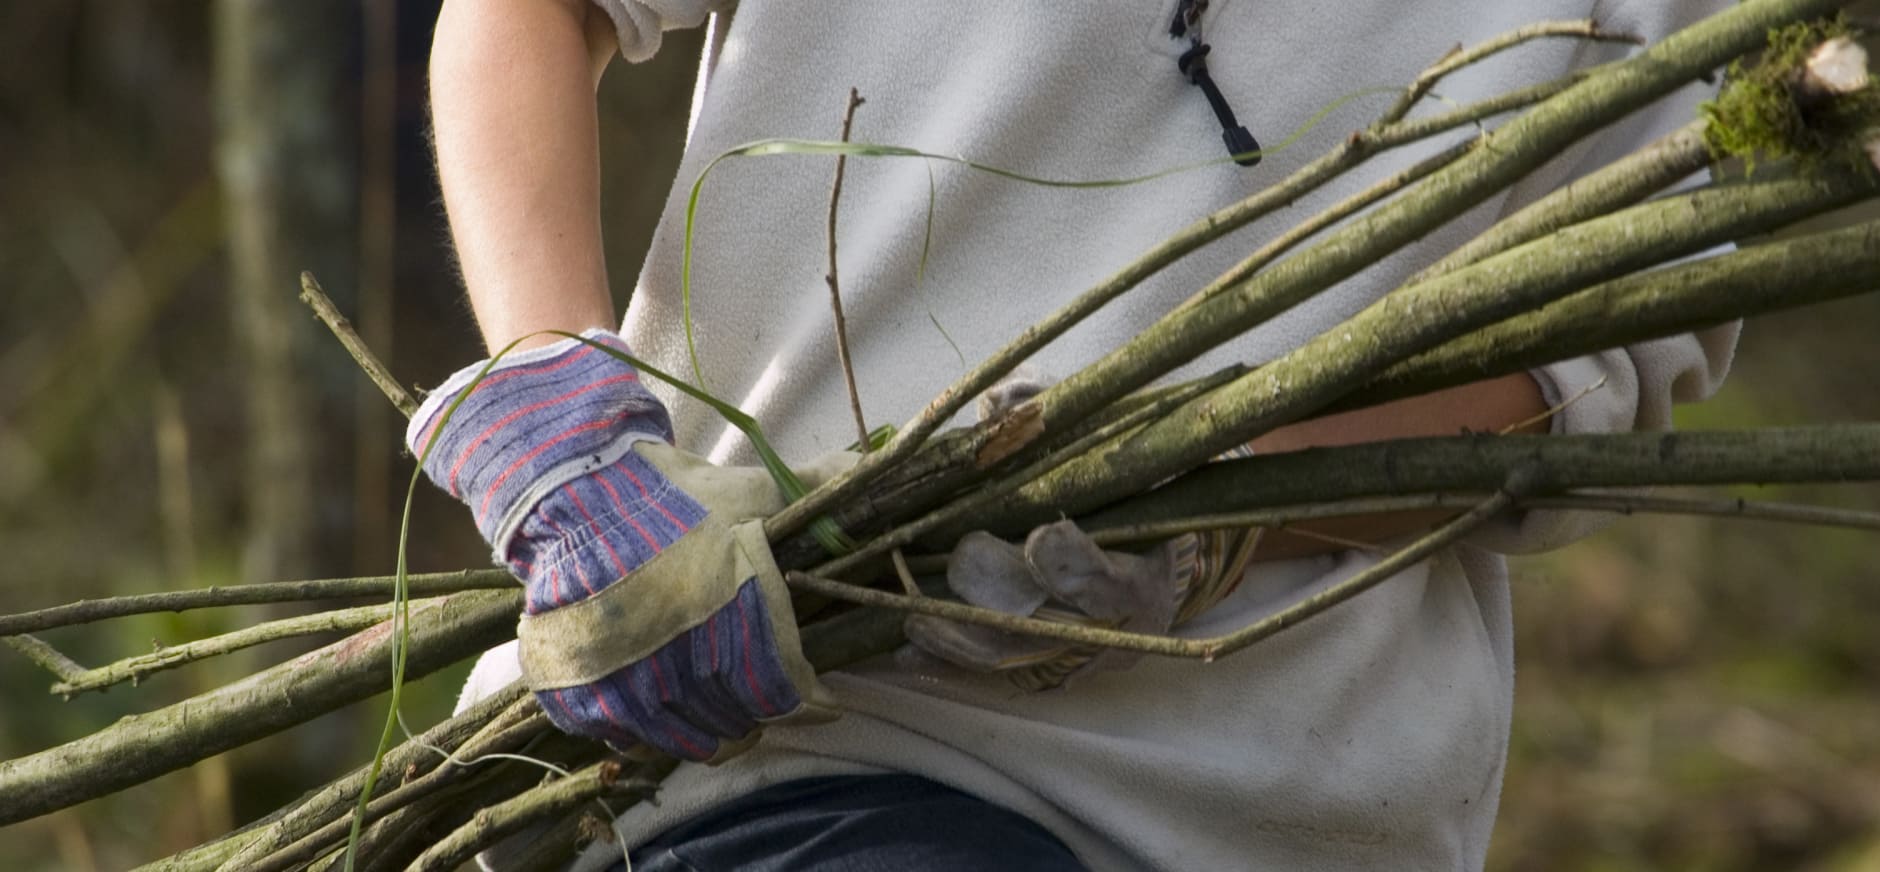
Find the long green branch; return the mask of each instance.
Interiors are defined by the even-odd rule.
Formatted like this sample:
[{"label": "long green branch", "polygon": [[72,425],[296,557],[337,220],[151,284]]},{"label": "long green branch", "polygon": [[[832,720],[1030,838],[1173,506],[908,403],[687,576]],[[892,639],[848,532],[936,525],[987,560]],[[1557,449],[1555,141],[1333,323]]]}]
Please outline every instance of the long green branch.
[{"label": "long green branch", "polygon": [[1408,279],[1404,285],[1415,285],[1566,227],[1633,204],[1708,167],[1713,158],[1703,139],[1706,123],[1698,119],[1631,154],[1542,196]]},{"label": "long green branch", "polygon": [[1737,252],[1623,278],[1583,290],[1538,309],[1476,331],[1395,365],[1349,396],[1333,404],[1333,409],[1363,406],[1518,371],[1598,351],[1786,309],[1880,290],[1880,219],[1837,230],[1752,247]]},{"label": "long green branch", "polygon": [[256,624],[233,632],[171,646],[68,676],[52,687],[52,692],[66,696],[92,690],[101,690],[122,682],[136,683],[148,675],[268,642],[329,632],[356,632],[390,618],[394,609],[391,603],[318,613]]},{"label": "long green branch", "polygon": [[[1210,464],[1145,495],[1080,520],[1095,529],[1223,512],[1391,495],[1482,492],[1495,488],[1513,469],[1530,464],[1540,475],[1529,493],[1540,496],[1584,488],[1787,483],[1880,480],[1880,424],[1844,424],[1760,430],[1517,436],[1482,435],[1399,440],[1261,456]],[[1000,517],[994,528],[1009,530],[1023,522]]]},{"label": "long green branch", "polygon": [[[33,755],[0,762],[0,825],[17,822],[127,787],[272,734],[384,690],[394,639],[387,623],[382,630],[356,635],[216,690],[148,713],[129,716],[89,736]],[[521,591],[478,591],[453,595],[412,617],[409,674],[423,675],[513,637]]]},{"label": "long green branch", "polygon": [[[1634,58],[1604,66],[1495,133],[1494,148],[1480,149],[1426,180],[1417,191],[1357,220],[1306,252],[1253,277],[1241,289],[1173,315],[1186,321],[1187,332],[1157,328],[1032,401],[1044,407],[1043,426],[1032,428],[1047,439],[1192,356],[1314,294],[1445,221],[1544,162],[1573,141],[1759,45],[1768,27],[1821,14],[1839,4],[1820,0],[1753,0],[1683,31]],[[953,456],[973,456],[987,436],[985,427],[945,439],[876,482],[877,471],[866,465],[904,461],[906,444],[870,456],[850,479],[839,479],[776,518],[766,530],[773,533],[800,525],[808,508],[827,509],[832,499],[846,500],[851,510],[834,514],[845,528],[855,530],[877,525],[874,505],[883,491],[893,492],[899,518],[912,517],[984,474],[930,472]],[[1322,161],[1348,160],[1350,150],[1373,147],[1372,138],[1360,133]],[[957,395],[942,395],[928,411],[952,411],[964,400]],[[1007,350],[1018,356],[991,370],[1002,373],[1028,353],[1022,342]],[[949,391],[984,388],[970,376]],[[864,478],[870,481],[868,500],[858,499]],[[907,476],[897,475],[910,466],[917,469]],[[1194,320],[1197,308],[1209,316]]]},{"label": "long green branch", "polygon": [[1619,42],[1641,45],[1646,41],[1638,35],[1603,30],[1595,20],[1540,22],[1515,29],[1466,49],[1457,48],[1421,73],[1382,117],[1382,122],[1388,124],[1402,120],[1416,104],[1444,77],[1494,55],[1538,39],[1562,37],[1596,41]]},{"label": "long green branch", "polygon": [[1493,148],[1479,149],[1432,176],[1412,192],[1351,223],[1308,250],[1253,277],[1241,287],[1165,317],[1130,342],[1039,396],[1047,433],[1078,420],[1183,363],[1350,276],[1519,180],[1579,139],[1760,45],[1768,28],[1830,12],[1840,4],[1827,0],[1750,0],[1670,36],[1631,59],[1619,62],[1520,116],[1495,132]]},{"label": "long green branch", "polygon": [[[1034,325],[939,394],[885,446],[863,458],[856,466],[766,521],[766,532],[773,544],[862,493],[882,472],[911,458],[934,432],[969,402],[1026,359],[1084,319],[1163,268],[1207,244],[1300,199],[1380,153],[1425,139],[1549,97],[1581,80],[1583,71],[1564,77],[1562,84],[1537,86],[1428,119],[1379,121],[1343,140],[1337,148],[1247,198],[1196,221]],[[1587,22],[1576,22],[1568,27],[1584,27]]]},{"label": "long green branch", "polygon": [[1464,156],[1487,141],[1485,136],[1460,142],[1364,189],[1294,226],[1261,247],[1205,286],[1182,305],[1186,307],[1196,305],[1243,283],[1304,241],[1392,195],[1420,181]]},{"label": "long green branch", "polygon": [[1029,508],[1032,518],[1046,519],[1060,512],[1079,513],[1146,489],[1170,475],[1205,463],[1210,457],[1277,427],[1319,411],[1397,362],[1496,321],[1512,317],[1593,284],[1871,196],[1877,187],[1874,179],[1853,173],[1719,186],[1650,202],[1571,227],[1417,286],[1400,289],[1282,357],[1164,416],[1127,439],[1094,450],[1019,491],[1012,502]]}]

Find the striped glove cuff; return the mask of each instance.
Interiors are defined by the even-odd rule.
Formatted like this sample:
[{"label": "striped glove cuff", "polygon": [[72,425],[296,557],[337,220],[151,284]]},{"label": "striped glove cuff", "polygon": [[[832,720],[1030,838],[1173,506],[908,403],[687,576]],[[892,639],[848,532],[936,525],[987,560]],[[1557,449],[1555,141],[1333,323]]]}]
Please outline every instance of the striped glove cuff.
[{"label": "striped glove cuff", "polygon": [[[424,460],[424,470],[436,484],[470,507],[477,525],[499,562],[511,562],[510,546],[535,504],[571,481],[619,464],[636,442],[672,440],[671,422],[663,405],[643,386],[634,367],[584,342],[570,339],[505,357],[490,368],[473,390],[470,385],[488,361],[460,370],[430,394],[412,418],[406,434],[407,446]],[[590,341],[624,351],[625,342],[612,332],[596,329],[581,334]],[[623,474],[615,484],[629,501],[642,497]],[[445,422],[445,414],[460,395],[462,399]]]}]

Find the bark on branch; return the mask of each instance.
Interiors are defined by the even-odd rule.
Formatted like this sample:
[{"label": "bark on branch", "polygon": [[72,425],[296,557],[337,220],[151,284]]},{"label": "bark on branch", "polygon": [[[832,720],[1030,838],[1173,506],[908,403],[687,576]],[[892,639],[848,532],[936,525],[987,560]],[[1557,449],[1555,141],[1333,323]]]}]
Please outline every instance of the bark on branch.
[{"label": "bark on branch", "polygon": [[[396,591],[396,576],[369,577],[262,583],[172,591],[95,600],[83,600],[54,607],[0,617],[0,637],[9,636],[139,614],[177,612],[205,608],[360,597],[389,597]],[[473,590],[518,589],[515,577],[500,568],[407,575],[411,596],[433,596]]]},{"label": "bark on branch", "polygon": [[[131,716],[82,739],[29,756],[0,762],[0,825],[14,823],[134,785],[379,693],[387,687],[394,641],[389,622],[206,694],[147,713]],[[489,591],[454,594],[425,609],[413,609],[407,675],[411,680],[512,638],[521,604],[520,591]]]}]

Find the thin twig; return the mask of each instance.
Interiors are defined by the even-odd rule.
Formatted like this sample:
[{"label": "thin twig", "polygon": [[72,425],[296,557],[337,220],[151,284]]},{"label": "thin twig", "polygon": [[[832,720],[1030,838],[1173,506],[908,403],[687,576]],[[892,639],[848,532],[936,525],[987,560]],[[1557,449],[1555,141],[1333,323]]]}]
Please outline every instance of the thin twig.
[{"label": "thin twig", "polygon": [[268,642],[328,632],[355,632],[382,622],[392,616],[393,604],[383,604],[330,611],[261,623],[228,633],[161,648],[150,653],[124,659],[68,677],[52,687],[52,693],[67,696],[92,690],[101,690],[126,681],[136,684],[148,675]]},{"label": "thin twig", "polygon": [[1495,54],[1541,38],[1566,37],[1600,41],[1614,41],[1642,45],[1646,41],[1638,35],[1603,30],[1591,19],[1575,21],[1542,22],[1522,27],[1466,49],[1459,45],[1420,74],[1382,118],[1386,125],[1401,120],[1443,77]]},{"label": "thin twig", "polygon": [[[184,611],[203,608],[390,595],[395,591],[395,576],[376,576],[359,578],[277,582],[204,588],[80,601],[50,608],[0,616],[0,637],[141,614]],[[508,589],[518,584],[506,570],[486,569],[412,575],[407,577],[411,596],[431,596],[475,590]]]},{"label": "thin twig", "polygon": [[314,310],[315,314],[334,334],[366,374],[406,417],[410,417],[418,408],[418,403],[393,377],[389,370],[361,340],[346,317],[342,315],[323,290],[311,272],[302,272],[300,299]]},{"label": "thin twig", "polygon": [[785,582],[794,588],[853,603],[941,617],[1024,635],[1120,650],[1175,657],[1208,660],[1235,652],[1350,598],[1450,544],[1509,505],[1514,497],[1504,490],[1478,503],[1474,508],[1362,572],[1258,622],[1228,634],[1209,638],[1187,639],[1049,621],[939,599],[894,594],[798,572],[786,573]]},{"label": "thin twig", "polygon": [[1478,124],[1486,119],[1537,104],[1574,86],[1605,69],[1614,62],[1572,71],[1556,79],[1519,89],[1464,105],[1449,111],[1416,118],[1407,118],[1376,128],[1376,137],[1383,148],[1427,138],[1435,134],[1471,124]]},{"label": "thin twig", "polygon": [[[865,454],[872,448],[869,430],[865,421],[851,358],[845,319],[838,279],[837,248],[837,219],[846,163],[846,154],[837,154],[828,211],[827,230],[828,269],[825,280],[830,292],[837,351],[844,376],[851,408],[857,428],[860,451]],[[849,143],[855,110],[865,102],[856,88],[850,87],[840,135],[840,142]]]},{"label": "thin twig", "polygon": [[[466,741],[460,753],[420,777],[409,780],[388,792],[372,799],[366,810],[366,820],[373,821],[459,782],[472,767],[501,758],[492,756],[516,751],[551,729],[546,718],[530,697],[524,697],[511,705],[486,728]],[[260,858],[237,857],[226,865],[234,872],[280,872],[310,860],[344,843],[352,823],[345,807],[332,810],[331,819],[292,843]]]},{"label": "thin twig", "polygon": [[1273,532],[1296,536],[1317,541],[1346,549],[1376,554],[1387,553],[1387,549],[1377,544],[1290,525],[1280,525],[1273,528]]},{"label": "thin twig", "polygon": [[1712,158],[1704,137],[1707,121],[1695,120],[1640,149],[1547,194],[1509,216],[1402,283],[1406,286],[1418,284],[1576,223],[1637,203],[1710,165]]},{"label": "thin twig", "polygon": [[1599,379],[1583,388],[1570,397],[1534,416],[1508,425],[1498,430],[1498,435],[1509,435],[1523,430],[1532,425],[1551,419],[1593,393],[1604,388],[1608,378],[1602,374]]},{"label": "thin twig", "polygon": [[[409,869],[423,853],[436,847],[438,835],[465,826],[472,826],[483,811],[531,791],[544,783],[546,769],[558,780],[604,758],[607,746],[588,740],[571,737],[546,727],[526,755],[509,758],[499,765],[482,767],[449,788],[392,811],[360,833],[355,856],[365,864],[353,864],[362,872],[390,872]],[[422,839],[410,838],[413,829],[425,831]]]},{"label": "thin twig", "polygon": [[890,553],[893,566],[906,594],[910,596],[921,596],[922,592],[911,571],[905,556],[900,548],[895,548]]},{"label": "thin twig", "polygon": [[1233,653],[1315,616],[1368,590],[1456,542],[1508,508],[1528,484],[1527,475],[1517,472],[1505,487],[1462,514],[1366,569],[1253,624],[1220,638],[1217,646],[1204,655],[1204,660]]},{"label": "thin twig", "polygon": [[[138,868],[135,872],[207,872],[218,868],[248,872],[256,859],[305,835],[333,816],[349,813],[369,767],[361,767],[315,790],[238,833],[231,834],[194,849]],[[384,761],[388,769],[421,776],[437,758],[428,748],[434,745],[458,745],[509,710],[517,700],[528,696],[519,682],[499,690],[392,751]]]},{"label": "thin twig", "polygon": [[67,681],[86,672],[84,667],[57,650],[48,643],[30,634],[20,634],[0,638],[7,645],[36,664],[47,670],[63,681]]},{"label": "thin twig", "polygon": [[667,757],[647,764],[629,775],[621,774],[619,764],[605,761],[478,811],[471,822],[459,828],[424,852],[409,868],[414,872],[447,872],[470,860],[478,851],[537,821],[562,815],[594,799],[607,795],[650,796],[661,779],[678,763]]},{"label": "thin twig", "polygon": [[1416,164],[1378,182],[1292,227],[1231,268],[1181,304],[1185,307],[1195,305],[1239,284],[1292,248],[1329,227],[1424,178],[1467,154],[1485,141],[1479,136],[1459,142]]},{"label": "thin twig", "polygon": [[[1088,532],[1094,542],[1107,548],[1164,540],[1184,533],[1252,527],[1269,527],[1330,518],[1426,510],[1466,509],[1479,503],[1484,495],[1455,493],[1373,497],[1264,509],[1214,513],[1134,524],[1093,528]],[[1549,509],[1608,512],[1626,515],[1645,514],[1714,517],[1880,531],[1880,512],[1732,498],[1704,499],[1632,495],[1571,493],[1517,498],[1514,507],[1523,510]]]},{"label": "thin twig", "polygon": [[[1705,500],[1667,497],[1576,494],[1572,495],[1527,498],[1517,501],[1522,509],[1566,509],[1612,512],[1627,515],[1638,513],[1718,517],[1875,531],[1880,531],[1880,512],[1838,509],[1828,507],[1745,500],[1741,498]],[[1453,498],[1444,498],[1445,502],[1454,503]]]},{"label": "thin twig", "polygon": [[1089,449],[1136,429],[1210,389],[1220,379],[1217,375],[1175,388],[1022,468],[996,480],[985,483],[982,487],[912,521],[889,530],[868,541],[856,550],[815,567],[817,572],[829,576],[839,576],[893,549],[911,544],[921,537],[971,519],[1007,498],[1031,481],[1086,453]]}]

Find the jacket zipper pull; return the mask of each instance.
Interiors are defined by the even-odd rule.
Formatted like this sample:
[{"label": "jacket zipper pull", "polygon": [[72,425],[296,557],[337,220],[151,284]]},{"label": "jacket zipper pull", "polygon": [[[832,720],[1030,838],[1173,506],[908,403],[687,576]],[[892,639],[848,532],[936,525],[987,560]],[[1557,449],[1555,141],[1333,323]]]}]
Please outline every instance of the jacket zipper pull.
[{"label": "jacket zipper pull", "polygon": [[1201,90],[1222,127],[1222,138],[1229,153],[1240,166],[1253,167],[1261,161],[1260,145],[1248,129],[1239,124],[1231,107],[1208,72],[1206,58],[1212,47],[1201,40],[1201,16],[1206,10],[1207,0],[1180,0],[1170,27],[1170,35],[1175,38],[1188,37],[1191,46],[1177,58],[1177,70]]}]

